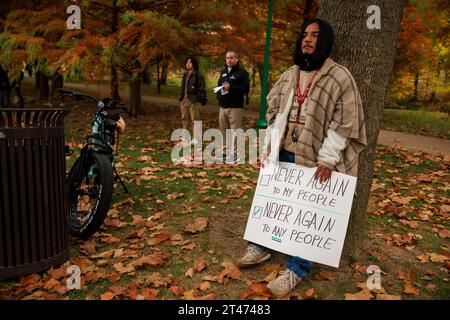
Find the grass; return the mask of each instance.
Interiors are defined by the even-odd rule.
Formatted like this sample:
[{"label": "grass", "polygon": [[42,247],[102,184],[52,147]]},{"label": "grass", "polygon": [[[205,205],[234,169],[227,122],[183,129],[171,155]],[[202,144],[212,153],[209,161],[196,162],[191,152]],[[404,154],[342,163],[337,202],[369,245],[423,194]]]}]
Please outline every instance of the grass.
[{"label": "grass", "polygon": [[446,139],[450,139],[450,118],[448,113],[417,110],[408,110],[384,109],[383,117],[381,123],[381,129],[390,130],[414,134],[418,134],[438,137]]},{"label": "grass", "polygon": [[[383,111],[383,115],[381,123],[381,129],[428,136],[450,139],[450,118],[448,113],[434,111],[416,110],[405,110],[385,108]],[[179,99],[181,87],[181,77],[168,77],[167,81],[167,85],[160,86],[160,96]],[[243,108],[254,111],[259,111],[260,107],[260,95],[259,88],[251,88],[250,93],[250,101],[249,105],[245,105]],[[217,85],[217,79],[206,77],[208,104],[217,105],[217,98],[211,89]],[[141,88],[142,94],[146,94],[154,96],[158,95],[156,82],[153,80],[151,85],[147,84],[142,84]],[[105,80],[99,80],[94,83],[106,85],[105,86],[109,87],[109,82]],[[125,83],[120,83],[121,90],[128,90],[129,86]],[[71,81],[69,82],[79,83],[79,81]]]}]

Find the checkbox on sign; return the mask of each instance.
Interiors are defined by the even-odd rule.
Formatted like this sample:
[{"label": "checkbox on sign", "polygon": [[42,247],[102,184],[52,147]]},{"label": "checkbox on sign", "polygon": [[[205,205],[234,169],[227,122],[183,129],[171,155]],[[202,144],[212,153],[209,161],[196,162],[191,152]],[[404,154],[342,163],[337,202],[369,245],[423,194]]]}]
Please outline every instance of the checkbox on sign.
[{"label": "checkbox on sign", "polygon": [[261,186],[268,186],[270,181],[271,175],[262,175],[260,183]]},{"label": "checkbox on sign", "polygon": [[255,206],[254,209],[252,216],[253,218],[260,219],[263,211],[263,207],[257,206]]}]

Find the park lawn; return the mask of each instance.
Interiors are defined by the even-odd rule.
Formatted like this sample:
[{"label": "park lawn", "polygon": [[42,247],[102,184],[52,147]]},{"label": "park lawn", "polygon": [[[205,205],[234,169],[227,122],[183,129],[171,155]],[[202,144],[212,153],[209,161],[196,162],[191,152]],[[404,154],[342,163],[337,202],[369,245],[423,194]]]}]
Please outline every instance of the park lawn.
[{"label": "park lawn", "polygon": [[[434,111],[418,110],[409,110],[385,108],[383,112],[383,116],[381,122],[381,129],[387,130],[428,136],[446,139],[450,139],[450,117],[448,113]],[[180,94],[181,78],[168,77],[167,81],[167,85],[162,85],[160,96],[179,99]],[[253,111],[259,111],[260,107],[260,93],[259,88],[251,88],[249,95],[249,105],[245,105],[245,109]],[[217,105],[217,99],[212,89],[217,83],[216,79],[206,78],[208,104]],[[151,85],[146,84],[142,84],[141,89],[142,94],[154,96],[158,96],[156,84],[154,80]],[[95,84],[104,84],[105,88],[109,88],[109,82],[105,81],[96,81]],[[127,90],[130,88],[124,83],[120,83],[121,90]]]},{"label": "park lawn", "polygon": [[[242,239],[259,169],[254,165],[175,165],[170,160],[170,153],[175,143],[170,141],[171,132],[180,126],[180,120],[175,107],[150,105],[145,106],[146,114],[136,120],[128,119],[126,132],[119,150],[118,168],[130,191],[130,195],[124,194],[121,185],[116,185],[111,210],[100,231],[87,241],[70,238],[71,260],[54,270],[16,279],[0,282],[0,298],[7,299],[249,299],[272,299],[265,288],[267,281],[284,268],[285,255],[275,253],[271,261],[256,268],[238,271],[235,267],[236,261],[245,250],[246,242]],[[343,258],[339,269],[315,264],[311,276],[302,282],[288,299],[350,299],[354,298],[391,299],[449,299],[449,210],[449,158],[379,146],[377,150],[372,191],[367,216],[367,236],[364,254],[358,257]],[[88,132],[92,109],[87,104],[69,102],[71,111],[66,120],[67,141],[77,152],[67,159],[67,170],[71,166],[79,149],[80,137]],[[380,266],[383,291],[362,290],[369,275],[365,271],[369,265]],[[81,265],[82,290],[67,290],[65,284],[67,277],[65,270],[71,264]],[[184,232],[186,226],[193,223],[196,218],[207,218],[207,227],[195,233]],[[218,126],[217,115],[203,112],[204,129]],[[125,267],[143,257],[151,257],[150,261],[130,270]],[[55,279],[57,272],[64,275]]]},{"label": "park lawn", "polygon": [[450,139],[450,117],[448,113],[432,111],[416,110],[385,109],[384,109],[383,117],[381,123],[381,128],[387,130],[430,136],[446,139]]}]

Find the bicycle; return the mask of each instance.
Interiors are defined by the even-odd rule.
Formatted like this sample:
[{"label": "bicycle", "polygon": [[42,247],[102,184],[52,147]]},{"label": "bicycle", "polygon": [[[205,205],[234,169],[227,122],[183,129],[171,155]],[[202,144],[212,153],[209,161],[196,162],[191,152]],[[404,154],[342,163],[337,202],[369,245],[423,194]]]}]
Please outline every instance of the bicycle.
[{"label": "bicycle", "polygon": [[[97,108],[92,121],[92,134],[86,136],[78,158],[68,173],[67,182],[69,202],[68,223],[69,233],[77,238],[87,239],[95,233],[101,226],[110,208],[115,180],[119,180],[125,191],[128,195],[128,190],[118,173],[114,163],[119,144],[119,133],[116,129],[121,113],[126,113],[136,118],[122,103],[106,97],[99,101],[93,97],[86,94],[59,88],[61,102],[64,103],[64,98],[70,97],[77,101],[84,100],[95,104]],[[66,147],[66,154],[70,154],[70,149]]]}]

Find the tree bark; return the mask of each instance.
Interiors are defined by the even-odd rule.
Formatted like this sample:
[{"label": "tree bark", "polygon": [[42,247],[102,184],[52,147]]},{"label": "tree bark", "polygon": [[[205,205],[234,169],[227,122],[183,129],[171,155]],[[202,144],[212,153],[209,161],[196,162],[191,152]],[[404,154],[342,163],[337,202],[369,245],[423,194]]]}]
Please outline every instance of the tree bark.
[{"label": "tree bark", "polygon": [[251,87],[254,88],[256,87],[256,77],[257,67],[256,62],[254,62],[252,68],[252,76]]},{"label": "tree bark", "polygon": [[167,60],[164,60],[162,64],[161,79],[160,84],[163,85],[167,85],[167,79],[169,63]]},{"label": "tree bark", "polygon": [[40,76],[39,98],[41,100],[43,100],[48,101],[49,95],[49,77],[41,73]]},{"label": "tree bark", "polygon": [[119,88],[118,73],[118,69],[116,65],[112,63],[111,68],[111,84],[110,82],[111,88],[111,96],[113,100],[121,101],[120,100]]},{"label": "tree bark", "polygon": [[[368,146],[360,155],[359,160],[358,179],[356,191],[357,196],[353,203],[343,252],[344,256],[358,256],[364,247],[366,215],[373,175],[374,158],[386,94],[393,68],[403,9],[403,0],[369,0],[357,1],[343,0],[336,6],[336,1],[321,0],[319,10],[318,17],[327,20],[333,27],[335,34],[335,43],[332,58],[349,69],[355,79],[361,95],[363,105]],[[371,15],[367,13],[367,8],[371,5],[378,5],[381,10],[381,29],[368,29],[366,22]]]},{"label": "tree bark", "polygon": [[41,74],[40,71],[35,71],[35,88],[38,89],[40,88],[40,78]]},{"label": "tree bark", "polygon": [[[120,101],[119,86],[118,72],[118,68],[112,57],[111,58],[110,62],[111,66],[111,84],[110,82],[111,96],[114,101],[115,100]],[[118,29],[119,17],[119,9],[117,6],[117,0],[113,0],[112,3],[112,11],[111,30],[112,34],[113,34],[117,33]]]},{"label": "tree bark", "polygon": [[159,59],[156,66],[157,70],[157,94],[160,95],[161,93],[161,87],[160,70],[160,64]]},{"label": "tree bark", "polygon": [[148,64],[144,70],[143,69],[142,76],[142,80],[144,84],[146,84],[150,85],[151,83],[151,72],[149,67]]},{"label": "tree bark", "polygon": [[418,100],[418,87],[419,77],[419,73],[416,73],[414,83],[414,95],[412,101],[415,102]]},{"label": "tree bark", "polygon": [[130,109],[132,113],[136,115],[141,113],[142,112],[141,103],[141,84],[142,80],[140,74],[140,73],[130,80],[130,95],[129,99]]}]

